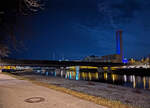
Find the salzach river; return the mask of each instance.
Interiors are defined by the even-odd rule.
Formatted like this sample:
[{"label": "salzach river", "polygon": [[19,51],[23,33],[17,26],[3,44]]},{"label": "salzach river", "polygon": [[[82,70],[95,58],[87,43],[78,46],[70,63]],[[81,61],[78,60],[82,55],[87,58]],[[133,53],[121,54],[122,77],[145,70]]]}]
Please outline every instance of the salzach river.
[{"label": "salzach river", "polygon": [[124,86],[132,88],[138,88],[150,90],[150,76],[145,76],[129,75],[125,75],[127,74],[122,75],[110,73],[102,72],[104,73],[92,72],[80,72],[78,75],[74,72],[67,72],[58,74],[55,72],[51,72],[53,71],[44,73],[44,75],[58,77],[60,77],[72,80],[80,80],[93,81],[107,83],[111,84]]}]

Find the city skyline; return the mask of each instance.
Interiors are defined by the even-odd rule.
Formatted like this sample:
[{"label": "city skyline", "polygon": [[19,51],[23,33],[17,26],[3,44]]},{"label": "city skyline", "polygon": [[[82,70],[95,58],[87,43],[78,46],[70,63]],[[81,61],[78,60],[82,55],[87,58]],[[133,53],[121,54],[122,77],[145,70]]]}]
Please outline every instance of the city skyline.
[{"label": "city skyline", "polygon": [[0,94],[0,108],[70,108],[150,108],[150,41],[150,1],[146,0],[1,0],[0,3]]}]

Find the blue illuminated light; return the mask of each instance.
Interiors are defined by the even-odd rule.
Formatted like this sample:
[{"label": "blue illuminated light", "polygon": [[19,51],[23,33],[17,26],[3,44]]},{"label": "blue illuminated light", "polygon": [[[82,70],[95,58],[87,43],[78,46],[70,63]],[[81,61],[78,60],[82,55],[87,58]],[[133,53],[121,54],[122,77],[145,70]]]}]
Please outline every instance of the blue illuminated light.
[{"label": "blue illuminated light", "polygon": [[128,61],[125,57],[122,62],[124,63],[128,63]]},{"label": "blue illuminated light", "polygon": [[54,72],[54,76],[56,77],[56,72]]},{"label": "blue illuminated light", "polygon": [[79,80],[79,71],[80,67],[78,66],[76,66],[76,80]]},{"label": "blue illuminated light", "polygon": [[50,73],[46,72],[46,76],[50,75],[48,74]]},{"label": "blue illuminated light", "polygon": [[120,41],[119,32],[117,35],[117,54],[121,55],[120,54],[121,52],[120,51]]},{"label": "blue illuminated light", "polygon": [[69,73],[69,79],[71,79],[72,78],[71,73],[70,71]]}]

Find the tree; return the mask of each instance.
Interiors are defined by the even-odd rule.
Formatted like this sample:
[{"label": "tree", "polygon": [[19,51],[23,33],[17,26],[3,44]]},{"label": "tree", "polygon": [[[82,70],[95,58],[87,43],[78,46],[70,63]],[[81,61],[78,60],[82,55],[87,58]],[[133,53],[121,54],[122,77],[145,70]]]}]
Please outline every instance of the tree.
[{"label": "tree", "polygon": [[9,52],[10,54],[10,49],[9,51],[10,46],[13,46],[16,50],[16,46],[18,42],[17,43],[16,36],[14,34],[14,29],[16,21],[16,18],[23,15],[31,15],[38,12],[43,9],[43,7],[44,1],[42,0],[1,0],[0,3],[0,57],[3,57],[8,56]]}]

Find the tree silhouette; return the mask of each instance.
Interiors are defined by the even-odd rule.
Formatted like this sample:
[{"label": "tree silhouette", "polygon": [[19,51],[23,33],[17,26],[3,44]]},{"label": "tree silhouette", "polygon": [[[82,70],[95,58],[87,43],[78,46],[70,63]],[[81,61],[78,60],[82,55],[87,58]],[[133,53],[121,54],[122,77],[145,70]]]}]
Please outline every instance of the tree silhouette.
[{"label": "tree silhouette", "polygon": [[38,12],[43,9],[43,7],[44,1],[42,0],[1,0],[0,3],[0,57],[3,57],[8,56],[9,52],[10,54],[10,46],[16,49],[16,46],[18,42],[17,43],[16,36],[14,34],[14,29],[16,22],[16,18],[23,15],[31,15]]}]

